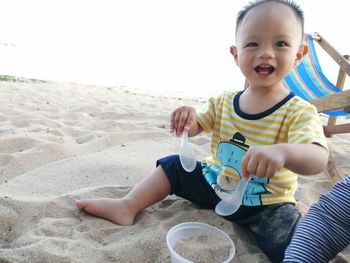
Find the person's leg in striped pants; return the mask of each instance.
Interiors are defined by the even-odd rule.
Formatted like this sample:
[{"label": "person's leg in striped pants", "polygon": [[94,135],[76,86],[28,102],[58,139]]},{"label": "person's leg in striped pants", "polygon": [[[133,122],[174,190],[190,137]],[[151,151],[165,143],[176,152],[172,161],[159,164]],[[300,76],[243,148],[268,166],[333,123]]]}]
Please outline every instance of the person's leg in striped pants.
[{"label": "person's leg in striped pants", "polygon": [[305,216],[300,222],[293,237],[291,242],[286,250],[284,262],[328,262],[332,259],[348,245],[350,244],[350,174],[334,186],[331,191],[325,194],[321,195],[319,202],[313,205]]}]

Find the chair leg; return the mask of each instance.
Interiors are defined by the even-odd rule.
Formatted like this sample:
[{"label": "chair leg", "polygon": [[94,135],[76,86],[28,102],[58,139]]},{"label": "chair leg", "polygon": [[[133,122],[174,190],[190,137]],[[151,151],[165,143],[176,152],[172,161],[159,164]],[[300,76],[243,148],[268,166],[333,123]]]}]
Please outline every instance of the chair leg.
[{"label": "chair leg", "polygon": [[[339,68],[339,72],[338,73],[336,86],[342,91],[344,88],[345,81],[346,77],[346,72],[341,68]],[[328,118],[328,119],[327,127],[334,128],[331,126],[335,126],[336,124],[337,117],[336,116],[332,116]],[[332,137],[332,134],[336,134],[332,132],[329,132],[324,134],[328,137]],[[347,60],[349,60],[349,56],[347,55],[346,55],[343,57]],[[340,133],[342,133],[341,131]]]},{"label": "chair leg", "polygon": [[328,118],[327,127],[326,125],[324,129],[325,133],[325,136],[328,137],[333,137],[331,136],[335,133],[333,133],[329,130],[336,125],[336,123],[337,117],[333,116],[331,116]]},{"label": "chair leg", "polygon": [[324,133],[326,137],[330,137],[334,134],[349,133],[350,131],[350,123],[345,123],[347,124],[340,124],[333,126],[328,126],[328,125],[323,127]]}]

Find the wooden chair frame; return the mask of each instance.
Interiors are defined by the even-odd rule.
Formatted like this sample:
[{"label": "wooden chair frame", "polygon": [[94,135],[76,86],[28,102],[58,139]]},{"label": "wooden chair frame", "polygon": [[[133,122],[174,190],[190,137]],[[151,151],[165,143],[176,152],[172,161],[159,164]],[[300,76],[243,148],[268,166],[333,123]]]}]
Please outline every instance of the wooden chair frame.
[{"label": "wooden chair frame", "polygon": [[[346,78],[346,76],[350,76],[350,68],[349,55],[342,56],[327,40],[318,33],[315,33],[312,37],[326,52],[339,66],[339,72],[337,78],[336,86],[342,91],[338,93],[315,99],[310,101],[317,109],[319,113],[324,112],[336,109],[343,108],[348,112],[350,108],[350,90],[343,90]],[[330,116],[327,125],[324,126],[324,131],[326,136],[330,137],[334,134],[346,133],[350,133],[350,123],[346,124],[340,124],[336,125],[337,116]]]},{"label": "wooden chair frame", "polygon": [[[312,37],[327,54],[339,65],[339,70],[336,85],[341,91],[333,94],[315,99],[310,101],[317,109],[319,113],[342,108],[346,111],[349,111],[350,107],[350,90],[344,90],[344,86],[346,78],[346,76],[350,76],[350,68],[349,55],[342,56],[323,36],[316,32]],[[336,124],[337,116],[329,116],[328,119],[327,125],[324,125],[324,132],[327,137],[331,137],[333,134],[350,133],[350,123],[342,124]],[[342,179],[344,176],[335,159],[331,147],[329,150],[329,159],[326,172],[330,180],[333,184]]]}]

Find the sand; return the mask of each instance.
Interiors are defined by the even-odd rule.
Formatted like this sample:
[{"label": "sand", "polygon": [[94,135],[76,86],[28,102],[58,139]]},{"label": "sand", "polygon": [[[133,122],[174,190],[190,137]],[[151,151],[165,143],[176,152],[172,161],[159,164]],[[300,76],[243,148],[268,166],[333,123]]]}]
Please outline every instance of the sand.
[{"label": "sand", "polygon": [[[229,259],[231,246],[228,240],[219,235],[210,235],[201,233],[197,233],[190,237],[182,239],[176,242],[173,248],[176,253],[181,256],[191,261],[198,263],[225,262],[224,261]],[[197,253],[193,253],[194,250]]]},{"label": "sand", "polygon": [[[246,229],[222,219],[212,211],[203,210],[187,201],[171,196],[147,209],[138,216],[134,225],[130,227],[119,226],[105,220],[94,217],[75,208],[73,203],[75,198],[120,197],[126,194],[132,186],[150,173],[155,168],[155,160],[166,155],[176,153],[180,140],[169,132],[169,117],[172,110],[181,105],[188,104],[199,106],[205,102],[205,98],[194,98],[157,92],[149,92],[123,87],[103,87],[64,83],[42,82],[18,79],[14,81],[0,81],[0,236],[0,262],[159,262],[171,262],[165,240],[167,231],[176,224],[188,221],[199,221],[213,225],[228,233],[235,243],[237,250],[234,262],[270,262],[256,246],[254,238]],[[330,189],[331,185],[324,173],[310,177],[300,177],[300,185],[297,197],[308,204],[316,201],[321,193]],[[350,150],[349,135],[341,135],[328,139],[344,172],[350,172]],[[209,148],[209,136],[204,134],[190,140],[199,159],[207,155]],[[345,251],[343,256],[349,260],[349,252]]]}]

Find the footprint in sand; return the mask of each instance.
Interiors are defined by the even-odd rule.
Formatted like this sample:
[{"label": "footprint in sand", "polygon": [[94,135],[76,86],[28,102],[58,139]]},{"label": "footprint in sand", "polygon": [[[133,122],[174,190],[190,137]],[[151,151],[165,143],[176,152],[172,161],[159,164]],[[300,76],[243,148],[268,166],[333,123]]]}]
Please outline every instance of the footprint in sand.
[{"label": "footprint in sand", "polygon": [[159,208],[166,208],[170,207],[173,203],[177,201],[178,200],[172,199],[166,199],[162,201],[159,203]]},{"label": "footprint in sand", "polygon": [[77,138],[76,137],[76,142],[79,144],[83,144],[91,141],[96,138],[96,135],[92,134],[84,136]]},{"label": "footprint in sand", "polygon": [[18,219],[18,213],[13,209],[9,207],[2,205],[0,205],[0,231],[1,235],[0,248],[6,248],[10,246],[12,237],[14,230],[16,222]]},{"label": "footprint in sand", "polygon": [[0,116],[0,122],[6,121],[7,119],[5,116],[1,115]]},{"label": "footprint in sand", "polygon": [[11,162],[11,161],[14,157],[12,155],[0,154],[0,167],[2,166],[6,166],[7,164]]},{"label": "footprint in sand", "polygon": [[24,128],[30,126],[37,125],[41,125],[45,127],[52,128],[60,128],[61,126],[59,123],[50,119],[43,118],[35,116],[19,116],[21,117],[13,118],[12,121],[11,120],[13,126],[19,128]]},{"label": "footprint in sand", "polygon": [[34,234],[37,236],[56,238],[70,238],[72,235],[72,227],[76,225],[79,221],[78,219],[72,218],[42,218],[39,222],[39,227],[33,230]]},{"label": "footprint in sand", "polygon": [[12,138],[0,140],[0,148],[3,153],[14,153],[24,151],[39,145],[40,143],[36,140],[32,139],[28,137],[15,137],[17,138]]}]

